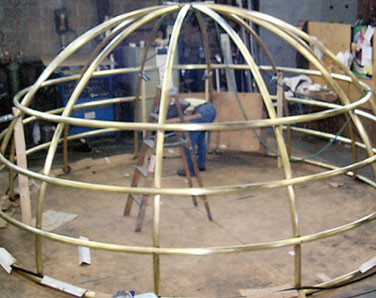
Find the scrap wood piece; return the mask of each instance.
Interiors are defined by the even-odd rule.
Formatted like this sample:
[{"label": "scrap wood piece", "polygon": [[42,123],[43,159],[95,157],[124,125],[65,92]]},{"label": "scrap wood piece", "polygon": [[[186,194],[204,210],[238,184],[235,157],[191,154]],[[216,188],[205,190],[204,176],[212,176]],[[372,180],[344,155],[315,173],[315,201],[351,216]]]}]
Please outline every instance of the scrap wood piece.
[{"label": "scrap wood piece", "polygon": [[68,283],[66,282],[61,281],[48,276],[44,275],[41,281],[41,284],[44,285],[48,286],[52,288],[57,289],[77,297],[83,297],[83,296],[87,291],[87,290]]},{"label": "scrap wood piece", "polygon": [[244,297],[255,298],[273,297],[274,298],[301,298],[305,297],[305,294],[300,292],[296,290],[291,290],[283,291],[286,289],[290,289],[293,287],[290,285],[283,285],[281,286],[269,288],[255,289],[239,289],[240,294]]},{"label": "scrap wood piece", "polygon": [[[42,222],[42,229],[46,231],[51,232],[78,217],[78,215],[76,214],[72,214],[59,211],[49,210],[47,210],[47,211],[43,213]],[[36,219],[34,217],[33,220],[33,225],[35,226]]]},{"label": "scrap wood piece", "polygon": [[[20,191],[20,199],[21,205],[22,221],[24,224],[31,225],[32,221],[31,209],[30,194],[28,177],[19,173],[18,175],[18,179]],[[24,132],[22,117],[18,117],[14,129],[14,137],[15,145],[17,160],[17,165],[22,168],[27,169],[26,148]],[[17,109],[13,108],[13,112],[16,116]]]}]

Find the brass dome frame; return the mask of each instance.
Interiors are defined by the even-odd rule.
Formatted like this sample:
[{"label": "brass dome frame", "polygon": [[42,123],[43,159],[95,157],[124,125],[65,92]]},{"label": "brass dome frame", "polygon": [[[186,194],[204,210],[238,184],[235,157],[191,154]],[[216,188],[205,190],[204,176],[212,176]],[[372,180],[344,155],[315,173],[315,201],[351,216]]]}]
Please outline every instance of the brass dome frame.
[{"label": "brass dome frame", "polygon": [[[42,149],[49,148],[42,174],[18,167],[14,162],[14,157],[7,159],[5,154],[11,138],[16,120],[12,121],[8,128],[0,134],[1,146],[0,162],[9,169],[10,173],[17,172],[33,178],[42,181],[36,211],[36,227],[29,226],[11,217],[0,211],[0,216],[17,227],[35,234],[36,270],[38,275],[43,275],[42,246],[42,238],[75,245],[111,251],[153,255],[154,290],[157,295],[161,296],[159,255],[203,255],[233,253],[277,248],[294,245],[295,255],[295,287],[301,286],[301,244],[340,234],[372,221],[376,218],[376,211],[347,224],[313,234],[301,236],[294,189],[294,185],[327,178],[343,174],[353,176],[376,188],[375,181],[357,174],[356,170],[370,164],[376,174],[375,152],[359,117],[365,117],[375,122],[376,107],[369,87],[357,79],[329,50],[302,31],[282,21],[259,12],[245,10],[229,6],[204,3],[193,3],[189,4],[175,4],[149,7],[115,17],[84,33],[69,45],[52,61],[33,85],[21,91],[15,96],[14,104],[18,109],[18,116],[31,115],[24,122],[25,124],[40,119],[57,123],[57,128],[51,141],[27,150],[28,155]],[[187,248],[160,248],[160,195],[177,194],[184,196],[240,192],[252,189],[264,189],[277,187],[286,187],[289,195],[291,216],[293,225],[291,238],[261,243],[221,247]],[[262,127],[273,127],[280,152],[280,156],[285,177],[283,180],[239,185],[196,188],[163,188],[161,179],[162,175],[162,155],[164,143],[164,132],[168,130],[184,131],[205,130],[212,131],[248,129]],[[138,100],[140,89],[138,84],[136,96],[112,99],[80,105],[75,104],[83,89],[92,76],[98,76],[140,72],[157,69],[145,67],[146,54],[150,46],[154,30],[146,47],[142,66],[134,68],[95,71],[102,60],[126,37],[143,25],[159,17],[161,23],[165,14],[178,13],[171,36],[166,65],[166,77],[162,86],[160,109],[158,124],[125,122],[112,122],[72,118],[70,114],[75,108],[126,101]],[[90,190],[153,195],[153,247],[129,246],[83,240],[42,230],[42,215],[46,190],[49,183]],[[157,134],[156,166],[154,181],[154,188],[137,188],[80,182],[52,177],[50,173],[57,147],[61,141],[64,145],[64,160],[67,164],[66,149],[67,142],[84,136],[125,129],[138,131],[143,130],[155,130]],[[226,68],[250,70],[254,77],[268,113],[269,119],[254,120],[226,123],[196,124],[175,124],[165,123],[168,100],[168,84],[172,71],[178,69],[203,69],[210,73],[212,69]],[[329,170],[322,173],[297,177],[293,177],[290,166],[289,153],[282,135],[282,126],[332,117],[341,114],[349,115],[363,142],[358,142],[354,139],[339,137],[341,141],[363,149],[367,152],[368,158],[343,167],[312,161],[304,161]],[[341,104],[335,104],[299,99],[289,99],[328,108],[324,111],[296,116],[277,117],[272,102],[275,97],[270,95],[260,73],[260,69],[284,72],[301,73],[323,77],[339,97]],[[173,65],[179,34],[184,20],[191,9],[196,14],[203,36],[207,65]],[[246,20],[269,30],[290,44],[315,66],[317,70],[306,70],[277,67],[263,43],[247,24]],[[246,61],[246,65],[218,65],[210,63],[207,39],[202,15],[206,15],[220,25],[239,49]],[[41,88],[70,80],[76,80],[76,86],[65,108],[47,112],[36,111],[29,107],[36,93]],[[50,76],[63,61],[92,39],[110,29],[111,33],[94,51],[80,75],[48,80]],[[270,61],[271,66],[258,66],[255,62],[240,38],[222,16],[230,19],[238,23],[257,39]],[[344,74],[332,74],[328,72],[322,62],[313,52],[307,43],[318,47],[337,65],[343,70]],[[362,95],[360,99],[352,102],[336,82],[338,80],[351,82]],[[76,125],[99,128],[99,130],[69,137],[63,135],[66,125]],[[360,276],[359,269],[316,286],[322,287],[337,285]],[[290,127],[305,133],[330,138],[332,134]],[[356,109],[367,103],[371,104],[372,114]],[[40,283],[40,277],[23,272],[32,279]],[[85,296],[90,297],[95,296],[95,292],[87,291]],[[213,90],[210,81],[209,94]],[[315,290],[304,290],[308,293]]]}]

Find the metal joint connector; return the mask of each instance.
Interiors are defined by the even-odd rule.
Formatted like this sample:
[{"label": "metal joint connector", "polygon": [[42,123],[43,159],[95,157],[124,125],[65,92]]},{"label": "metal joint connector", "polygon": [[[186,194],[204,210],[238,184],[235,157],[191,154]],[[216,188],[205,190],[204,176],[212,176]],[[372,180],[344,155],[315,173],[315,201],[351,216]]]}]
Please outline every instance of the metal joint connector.
[{"label": "metal joint connector", "polygon": [[12,114],[6,114],[8,115],[4,115],[0,117],[0,123],[2,123],[6,122],[11,121],[16,118],[18,117]]}]

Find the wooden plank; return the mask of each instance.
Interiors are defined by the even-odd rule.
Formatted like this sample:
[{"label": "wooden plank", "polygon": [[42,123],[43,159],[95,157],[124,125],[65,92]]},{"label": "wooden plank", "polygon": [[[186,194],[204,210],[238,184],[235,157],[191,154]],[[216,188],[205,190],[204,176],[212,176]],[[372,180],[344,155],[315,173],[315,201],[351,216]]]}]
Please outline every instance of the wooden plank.
[{"label": "wooden plank", "polygon": [[[30,192],[29,188],[28,177],[19,173],[18,177],[20,196],[20,201],[22,217],[22,221],[24,224],[31,225],[32,223],[31,207],[30,198]],[[26,149],[22,117],[19,117],[16,122],[14,130],[14,136],[16,148],[17,165],[22,168],[27,169]],[[17,111],[14,107],[13,114],[16,114]]]},{"label": "wooden plank", "polygon": [[[146,83],[144,79],[141,79],[141,110],[142,122],[146,123],[147,122],[146,101]],[[146,131],[144,129],[142,132],[143,138],[145,138]]]}]

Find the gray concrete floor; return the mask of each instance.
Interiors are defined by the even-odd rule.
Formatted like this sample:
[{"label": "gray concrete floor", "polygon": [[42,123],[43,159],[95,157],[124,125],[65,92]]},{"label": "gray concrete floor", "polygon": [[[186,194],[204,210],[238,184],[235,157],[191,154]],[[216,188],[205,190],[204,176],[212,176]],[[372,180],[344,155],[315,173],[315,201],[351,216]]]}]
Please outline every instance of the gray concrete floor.
[{"label": "gray concrete floor", "polygon": [[[161,247],[202,247],[238,245],[288,238],[292,236],[291,219],[286,189],[270,189],[239,194],[209,196],[209,202],[214,220],[208,222],[202,202],[195,208],[190,198],[175,196],[162,196],[161,215]],[[294,284],[294,260],[291,247],[247,253],[209,256],[161,256],[162,296],[239,297],[239,289],[260,288]],[[152,246],[152,207],[148,206],[142,232],[134,233],[138,206],[133,207],[130,217],[122,217],[126,195],[83,191],[49,185],[45,208],[79,215],[76,219],[57,229],[56,233],[75,237],[84,236],[92,240],[113,243],[144,246]],[[43,240],[43,257],[45,274],[80,287],[103,293],[113,294],[120,289],[135,290],[137,294],[153,291],[152,257],[91,250],[92,265],[79,267],[76,247]],[[295,186],[302,235],[318,232],[353,221],[375,210],[375,190],[348,177],[340,176],[328,180]],[[308,286],[320,283],[317,274],[322,273],[333,278],[354,270],[363,263],[375,256],[376,246],[375,231],[376,223],[372,223],[337,236],[302,245],[303,264],[302,285]],[[109,140],[108,143],[92,141],[92,152],[71,153],[71,173],[63,174],[59,160],[54,171],[55,175],[75,180],[109,184],[130,185],[135,164],[127,144]],[[208,154],[207,171],[201,173],[205,186],[229,185],[271,180],[283,178],[282,171],[277,168],[276,159],[261,154],[241,153]],[[9,250],[23,268],[35,272],[33,236],[9,225],[6,229],[0,229],[0,246]],[[66,297],[66,295],[35,284],[15,273],[9,275],[0,270],[0,297]],[[321,292],[318,297],[350,297],[368,292],[376,296],[376,278],[372,277],[360,283],[335,290]],[[181,164],[180,158],[164,158],[163,185],[170,187],[187,187],[186,179],[176,175],[176,170]],[[344,163],[351,157],[346,146],[337,145],[329,150],[336,151],[334,155],[329,152],[320,158],[327,158]],[[298,137],[299,147],[295,151],[315,152],[322,145],[320,140]],[[294,176],[316,173],[322,169],[300,163],[292,163]],[[7,176],[4,171],[0,176],[2,195],[7,187]],[[30,167],[40,169],[42,156],[30,160]],[[32,186],[32,203],[34,208],[38,189]],[[20,209],[16,207],[14,217],[20,219]],[[364,173],[368,175],[371,169],[365,169]]]}]

